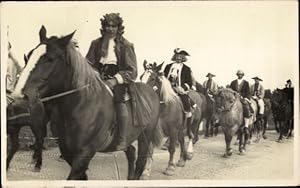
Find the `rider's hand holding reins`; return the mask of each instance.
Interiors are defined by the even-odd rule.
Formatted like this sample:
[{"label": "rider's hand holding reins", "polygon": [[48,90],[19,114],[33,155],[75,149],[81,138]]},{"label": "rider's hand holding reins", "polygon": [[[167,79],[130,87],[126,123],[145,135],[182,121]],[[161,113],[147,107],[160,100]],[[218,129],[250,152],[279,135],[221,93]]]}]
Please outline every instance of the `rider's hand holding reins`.
[{"label": "rider's hand holding reins", "polygon": [[105,84],[111,89],[113,89],[116,84],[117,86],[117,80],[114,78],[110,79],[109,79],[105,81]]}]

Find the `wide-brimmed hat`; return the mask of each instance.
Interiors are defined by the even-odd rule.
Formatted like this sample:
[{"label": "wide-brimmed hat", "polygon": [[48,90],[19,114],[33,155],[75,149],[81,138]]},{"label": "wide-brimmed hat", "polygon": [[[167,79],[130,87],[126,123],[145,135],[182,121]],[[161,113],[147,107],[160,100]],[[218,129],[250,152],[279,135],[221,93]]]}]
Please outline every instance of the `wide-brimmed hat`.
[{"label": "wide-brimmed hat", "polygon": [[257,76],[255,77],[251,78],[255,80],[264,81],[262,79]]},{"label": "wide-brimmed hat", "polygon": [[242,70],[238,70],[236,74],[237,75],[244,75],[244,72]]},{"label": "wide-brimmed hat", "polygon": [[178,55],[179,54],[187,56],[191,56],[184,50],[179,49],[181,48],[177,48],[174,50],[174,54]]},{"label": "wide-brimmed hat", "polygon": [[209,73],[205,76],[208,77],[210,76],[215,77],[215,75],[211,73]]}]

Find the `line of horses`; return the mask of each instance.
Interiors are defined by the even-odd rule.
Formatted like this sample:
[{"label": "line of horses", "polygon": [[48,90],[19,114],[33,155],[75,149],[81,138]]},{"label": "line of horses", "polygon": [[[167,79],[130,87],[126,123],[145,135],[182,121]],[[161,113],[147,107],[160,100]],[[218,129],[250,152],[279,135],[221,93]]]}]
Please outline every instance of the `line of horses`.
[{"label": "line of horses", "polygon": [[[115,110],[111,93],[99,76],[76,49],[71,40],[74,33],[59,38],[55,36],[47,38],[45,26],[41,26],[40,35],[40,44],[31,51],[31,56],[36,55],[37,58],[26,57],[28,62],[23,71],[20,78],[26,81],[18,82],[13,95],[13,102],[7,106],[7,132],[10,137],[12,147],[8,153],[7,162],[7,169],[18,147],[18,136],[21,126],[30,125],[36,139],[33,158],[36,162],[34,171],[40,171],[42,164],[42,150],[46,127],[48,120],[55,126],[58,131],[59,148],[63,157],[71,167],[68,180],[88,180],[86,173],[90,161],[97,152],[110,152],[115,150],[118,131],[115,119]],[[128,111],[130,118],[127,138],[128,142],[126,154],[128,161],[128,179],[149,179],[151,171],[152,159],[154,147],[160,146],[164,135],[169,137],[169,143],[168,150],[170,155],[168,164],[164,174],[173,176],[176,166],[183,167],[186,161],[193,158],[193,146],[199,139],[199,125],[205,118],[207,123],[207,130],[221,126],[225,135],[226,147],[224,157],[232,155],[231,140],[237,134],[239,138],[239,149],[242,155],[245,151],[247,140],[255,130],[258,139],[264,134],[267,121],[270,111],[266,110],[265,119],[256,121],[254,113],[253,117],[251,133],[245,132],[243,128],[243,113],[239,95],[228,88],[220,89],[214,99],[215,103],[211,102],[198,84],[198,91],[189,90],[189,96],[198,106],[193,109],[192,126],[186,128],[186,121],[180,100],[171,87],[170,82],[161,74],[165,64],[147,66],[144,63],[145,71],[141,78],[144,83],[135,83],[140,95],[143,96],[151,114],[150,121],[144,126],[133,126],[132,110]],[[266,105],[272,104],[273,117],[279,122],[280,132],[280,141],[288,128],[290,137],[293,122],[291,114],[292,104],[286,100],[286,92],[278,89],[269,102],[265,102]],[[177,140],[180,145],[180,158],[176,164],[174,157]],[[14,118],[18,111],[30,111],[30,116]],[[138,139],[138,150],[131,144]],[[187,148],[185,144],[185,133],[189,139]],[[42,53],[38,53],[43,46],[47,50]],[[275,114],[283,109],[286,113]],[[44,100],[50,98],[54,100]],[[256,105],[255,100],[252,105]]]}]

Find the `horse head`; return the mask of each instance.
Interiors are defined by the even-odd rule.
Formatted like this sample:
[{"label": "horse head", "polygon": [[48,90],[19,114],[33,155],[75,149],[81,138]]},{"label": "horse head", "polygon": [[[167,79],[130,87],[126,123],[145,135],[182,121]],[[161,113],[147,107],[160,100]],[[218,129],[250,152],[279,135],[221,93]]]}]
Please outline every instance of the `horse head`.
[{"label": "horse head", "polygon": [[68,35],[60,38],[53,36],[49,38],[46,36],[47,32],[45,27],[42,26],[39,33],[40,37],[40,43],[34,48],[26,55],[24,57],[26,65],[20,76],[20,78],[13,93],[13,96],[18,97],[23,97],[25,93],[25,95],[32,95],[37,93],[41,96],[45,96],[56,91],[57,92],[63,88],[63,82],[66,78],[66,75],[70,74],[67,70],[62,67],[67,65],[61,62],[67,59],[66,55],[67,47],[75,32]]},{"label": "horse head", "polygon": [[236,92],[228,88],[223,88],[218,91],[215,97],[216,101],[216,107],[217,111],[221,112],[226,111],[230,111],[232,108],[234,104],[239,97],[239,94]]}]

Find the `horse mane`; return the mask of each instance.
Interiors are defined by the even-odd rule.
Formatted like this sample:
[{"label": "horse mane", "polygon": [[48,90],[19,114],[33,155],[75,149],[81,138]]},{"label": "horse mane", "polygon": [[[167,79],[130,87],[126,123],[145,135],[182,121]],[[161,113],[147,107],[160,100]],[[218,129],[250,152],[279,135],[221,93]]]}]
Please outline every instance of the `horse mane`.
[{"label": "horse mane", "polygon": [[99,82],[101,79],[98,72],[92,68],[88,62],[88,60],[82,56],[80,52],[78,52],[74,43],[70,42],[67,47],[67,64],[71,65],[72,73],[72,78],[71,82],[73,87],[78,88],[82,87],[87,84],[92,84],[95,86],[100,84],[94,84]]},{"label": "horse mane", "polygon": [[240,95],[236,92],[230,88],[224,88],[219,90],[219,94],[220,94],[226,98],[227,99],[232,99],[232,97],[237,98],[238,96],[238,99]]},{"label": "horse mane", "polygon": [[173,102],[178,98],[178,96],[174,91],[171,85],[169,80],[164,76],[162,76],[161,79],[161,87],[160,96],[162,101],[166,103]]}]

